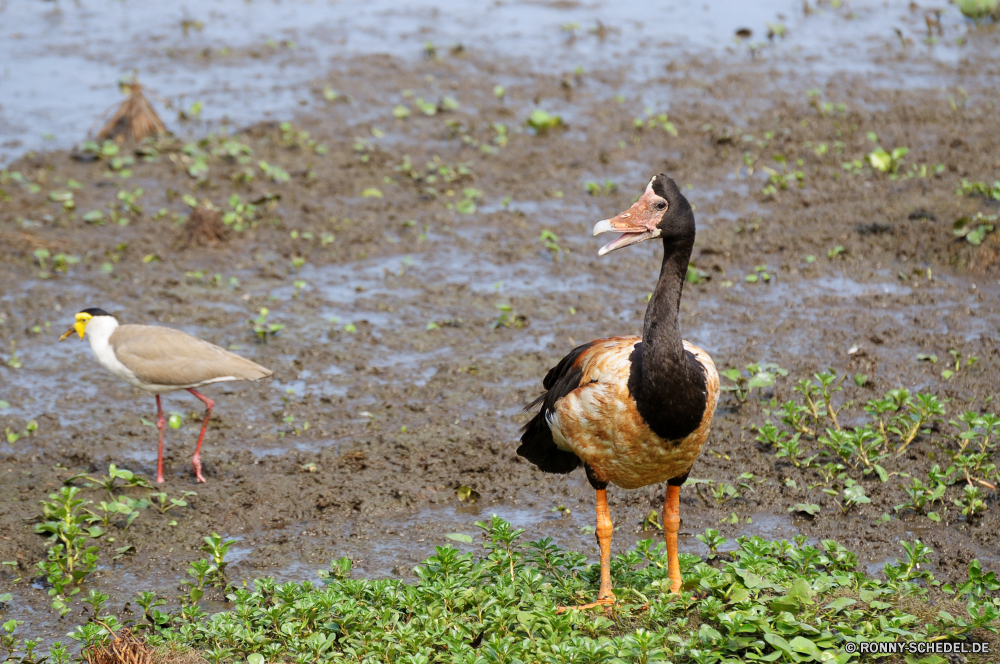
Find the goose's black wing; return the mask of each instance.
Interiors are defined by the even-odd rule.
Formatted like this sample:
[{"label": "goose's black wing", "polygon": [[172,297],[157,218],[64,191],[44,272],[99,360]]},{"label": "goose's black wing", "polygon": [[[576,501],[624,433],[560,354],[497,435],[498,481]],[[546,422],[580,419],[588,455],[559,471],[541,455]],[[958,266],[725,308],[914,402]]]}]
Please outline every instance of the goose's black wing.
[{"label": "goose's black wing", "polygon": [[535,416],[524,425],[517,453],[545,472],[563,474],[573,471],[583,463],[576,454],[557,448],[546,418],[547,414],[553,410],[557,401],[581,386],[585,361],[581,361],[588,350],[602,340],[596,340],[575,348],[550,370],[542,382],[546,391],[524,408],[526,412],[541,404],[541,408]]}]

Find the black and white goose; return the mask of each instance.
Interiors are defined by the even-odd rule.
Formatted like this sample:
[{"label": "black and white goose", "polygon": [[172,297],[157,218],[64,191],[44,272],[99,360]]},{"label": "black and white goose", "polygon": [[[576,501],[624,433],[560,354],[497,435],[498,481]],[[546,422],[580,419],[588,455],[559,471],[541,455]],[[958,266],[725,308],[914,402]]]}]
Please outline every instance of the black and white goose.
[{"label": "black and white goose", "polygon": [[605,492],[609,482],[627,490],[667,481],[663,518],[672,593],[682,586],[677,549],[679,522],[679,490],[705,443],[719,395],[719,376],[710,356],[681,338],[678,316],[680,300],[696,232],[693,210],[672,179],[661,173],[651,178],[641,198],[625,212],[595,225],[594,235],[615,230],[623,235],[601,248],[599,255],[655,238],[661,239],[664,252],[659,279],[647,307],[642,336],[614,337],[592,341],[574,349],[543,378],[544,393],[525,409],[542,404],[536,415],[525,425],[517,452],[545,472],[565,474],[583,465],[597,496],[597,535],[601,556],[599,600],[582,608],[614,603],[610,574],[610,545],[613,528]]}]

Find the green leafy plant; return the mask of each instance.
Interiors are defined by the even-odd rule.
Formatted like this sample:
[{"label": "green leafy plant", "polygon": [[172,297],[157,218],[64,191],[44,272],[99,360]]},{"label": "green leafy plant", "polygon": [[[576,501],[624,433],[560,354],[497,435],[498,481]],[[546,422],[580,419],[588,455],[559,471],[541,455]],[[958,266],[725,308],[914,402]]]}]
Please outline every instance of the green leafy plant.
[{"label": "green leafy plant", "polygon": [[[350,559],[333,561],[319,583],[278,583],[272,579],[258,579],[250,586],[228,588],[229,607],[208,618],[189,597],[167,622],[157,618],[155,594],[136,598],[152,627],[146,636],[151,645],[197,649],[211,662],[238,661],[260,664],[268,662],[391,661],[427,664],[444,652],[448,661],[564,662],[757,661],[814,661],[848,664],[843,639],[894,640],[903,632],[915,640],[960,638],[976,629],[994,630],[997,613],[987,594],[993,582],[979,574],[963,596],[970,597],[968,615],[928,618],[910,614],[905,607],[923,602],[933,578],[926,567],[934,552],[918,542],[904,543],[902,561],[886,564],[883,579],[858,568],[858,556],[832,540],[810,545],[805,536],[772,542],[756,537],[738,537],[735,548],[719,559],[718,550],[725,540],[711,529],[698,538],[710,549],[710,561],[684,553],[679,558],[685,586],[680,595],[665,593],[670,584],[664,543],[647,540],[612,558],[611,571],[617,600],[612,614],[555,609],[594,599],[598,569],[581,554],[559,548],[550,538],[522,544],[523,531],[494,516],[481,523],[484,550],[479,554],[441,545],[415,569],[416,583],[382,579],[352,579]],[[192,564],[189,589],[206,585],[212,563]],[[100,626],[87,624],[73,635],[82,642],[101,639]],[[976,598],[975,588],[982,588],[983,601]]]},{"label": "green leafy plant", "polygon": [[902,454],[919,433],[928,434],[930,429],[924,428],[929,424],[942,421],[941,416],[945,415],[945,410],[936,395],[919,393],[913,398],[909,397],[909,393],[905,389],[900,391],[902,407],[896,410],[896,414],[890,420],[886,428],[900,438],[901,442],[896,451],[897,456]]},{"label": "green leafy plant", "polygon": [[746,366],[747,376],[739,369],[733,368],[720,372],[721,376],[726,378],[734,384],[722,386],[721,390],[732,392],[739,402],[744,402],[753,389],[763,390],[764,388],[773,386],[777,377],[782,376],[787,376],[788,371],[773,363],[752,363]]},{"label": "green leafy plant", "polygon": [[826,436],[819,436],[819,442],[846,462],[848,466],[854,470],[862,470],[865,475],[875,472],[884,483],[889,477],[888,473],[880,463],[888,455],[884,450],[884,439],[867,424],[863,427],[852,429],[836,430],[826,429]]},{"label": "green leafy plant", "polygon": [[956,0],[956,4],[962,14],[978,23],[988,18],[992,18],[995,20],[1000,20],[1000,2],[997,0]]},{"label": "green leafy plant", "polygon": [[685,277],[685,279],[688,283],[695,284],[700,284],[705,282],[711,278],[711,274],[699,268],[692,263],[688,265]]},{"label": "green leafy plant", "polygon": [[980,212],[973,216],[964,216],[958,219],[953,223],[952,230],[954,236],[965,239],[971,246],[980,246],[988,233],[994,232],[998,215],[984,215]]},{"label": "green leafy plant", "polygon": [[86,526],[89,520],[80,510],[84,501],[76,496],[80,491],[79,487],[63,486],[59,493],[49,494],[50,501],[42,501],[42,521],[33,526],[35,532],[49,535],[50,546],[46,560],[37,563],[36,567],[49,585],[49,595],[54,597],[51,605],[64,616],[69,610],[67,600],[80,591],[79,584],[97,568],[99,547],[87,544],[88,539],[99,537],[104,533],[98,526]]},{"label": "green leafy plant", "polygon": [[930,562],[930,555],[933,550],[918,539],[911,543],[901,540],[900,545],[904,550],[905,558],[898,564],[885,564],[884,569],[889,584],[899,586],[920,579],[932,582],[933,576],[929,571],[920,567]]},{"label": "green leafy plant", "polygon": [[895,506],[897,512],[904,509],[911,509],[917,513],[923,515],[927,514],[926,508],[934,503],[943,499],[947,487],[942,483],[938,483],[932,488],[926,486],[917,478],[911,478],[912,483],[910,487],[902,487],[909,498],[908,502]]},{"label": "green leafy plant", "polygon": [[1000,200],[1000,180],[996,181],[990,186],[983,182],[971,182],[963,178],[955,195],[974,196],[981,196]]},{"label": "green leafy plant", "polygon": [[80,479],[86,480],[104,489],[113,501],[115,498],[114,489],[119,488],[116,484],[118,480],[122,480],[123,484],[121,486],[125,488],[138,487],[147,489],[151,489],[152,485],[145,479],[136,475],[127,469],[119,468],[113,463],[109,465],[107,476],[91,477],[85,473],[78,474],[67,479],[64,483],[68,484]]},{"label": "green leafy plant", "polygon": [[483,194],[481,190],[471,187],[465,187],[462,191],[462,199],[455,204],[455,210],[460,213],[465,214],[474,214],[477,210],[477,206],[476,201],[482,198]]},{"label": "green leafy plant", "polygon": [[10,427],[5,427],[5,433],[7,442],[12,445],[21,439],[31,436],[38,428],[38,424],[36,420],[31,420],[26,425],[24,429],[19,433],[10,429]]},{"label": "green leafy plant", "polygon": [[741,497],[736,487],[731,484],[722,482],[718,482],[712,490],[712,496],[716,502],[717,505],[721,506],[729,501]]},{"label": "green leafy plant", "polygon": [[942,591],[955,594],[957,598],[969,598],[980,600],[1000,588],[1000,581],[996,578],[996,573],[991,571],[987,572],[983,571],[979,560],[974,559],[969,564],[967,580],[954,589],[949,583],[942,586]]},{"label": "green leafy plant", "polygon": [[[841,495],[842,501],[841,509],[845,514],[853,507],[858,505],[871,503],[871,499],[867,497],[863,486],[857,483],[855,480],[849,478],[844,481],[844,487]],[[837,492],[829,489],[824,491],[832,495],[836,496]]]},{"label": "green leafy plant", "polygon": [[166,492],[153,493],[149,496],[157,502],[153,503],[159,508],[161,513],[166,513],[171,509],[188,506],[187,498],[191,496],[196,496],[198,493],[191,491],[184,491],[181,498],[169,498]]},{"label": "green leafy plant", "polygon": [[796,433],[791,436],[777,441],[775,458],[787,458],[795,467],[802,468],[809,468],[813,463],[817,455],[805,457],[805,451],[800,444],[800,434]]},{"label": "green leafy plant", "polygon": [[227,564],[225,557],[232,545],[237,541],[233,539],[225,540],[215,532],[203,538],[205,544],[199,549],[210,554],[213,566],[211,577],[216,585],[223,588],[226,584],[225,571]]},{"label": "green leafy plant", "polygon": [[987,510],[987,505],[982,499],[982,492],[979,486],[968,484],[964,488],[963,494],[958,498],[953,500],[953,504],[961,509],[961,513],[970,521],[972,521],[983,512]]}]

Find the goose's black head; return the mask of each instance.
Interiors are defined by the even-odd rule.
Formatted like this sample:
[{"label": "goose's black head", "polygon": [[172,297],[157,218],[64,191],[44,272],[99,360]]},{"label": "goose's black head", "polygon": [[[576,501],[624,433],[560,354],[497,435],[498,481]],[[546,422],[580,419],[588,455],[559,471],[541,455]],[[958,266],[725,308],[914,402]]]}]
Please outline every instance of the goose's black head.
[{"label": "goose's black head", "polygon": [[601,248],[598,255],[603,255],[617,249],[650,239],[660,237],[667,243],[681,241],[693,241],[695,233],[695,223],[692,209],[688,201],[680,192],[674,180],[662,173],[652,177],[641,197],[626,211],[613,218],[598,222],[594,228],[593,235],[611,231],[622,233],[620,237]]}]

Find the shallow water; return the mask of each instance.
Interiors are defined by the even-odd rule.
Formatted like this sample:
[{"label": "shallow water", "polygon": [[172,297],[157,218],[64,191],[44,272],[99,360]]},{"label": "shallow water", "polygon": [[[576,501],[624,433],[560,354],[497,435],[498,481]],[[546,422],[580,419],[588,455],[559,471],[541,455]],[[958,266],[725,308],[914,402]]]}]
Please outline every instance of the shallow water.
[{"label": "shallow water", "polygon": [[[641,0],[578,2],[519,0],[468,3],[451,0],[420,0],[403,4],[382,0],[359,3],[331,0],[210,0],[194,6],[126,0],[84,0],[51,2],[0,2],[0,166],[25,151],[68,147],[82,140],[119,96],[115,88],[117,79],[134,71],[156,95],[168,126],[179,135],[198,134],[224,123],[242,125],[269,118],[285,119],[298,111],[325,103],[313,82],[326,71],[341,68],[351,55],[381,53],[417,59],[428,41],[444,49],[455,45],[527,60],[533,67],[562,72],[603,68],[614,62],[632,84],[657,79],[665,66],[685,68],[687,59],[725,61],[763,60],[817,88],[844,74],[859,74],[888,86],[934,86],[947,82],[936,69],[939,64],[954,65],[969,57],[972,46],[954,43],[969,34],[970,25],[951,4],[942,11],[943,38],[928,46],[923,12],[904,0],[816,4],[807,14],[798,0],[777,2],[728,0],[696,5],[672,2],[653,7]],[[633,89],[648,105],[668,109],[670,100],[658,86],[640,85]],[[199,120],[181,123],[175,114],[197,102],[205,104]],[[767,40],[768,24],[784,24],[788,36]],[[738,28],[750,28],[754,35],[745,41],[733,37]],[[978,43],[976,58],[991,57]],[[902,47],[896,28],[912,43]]]}]

